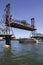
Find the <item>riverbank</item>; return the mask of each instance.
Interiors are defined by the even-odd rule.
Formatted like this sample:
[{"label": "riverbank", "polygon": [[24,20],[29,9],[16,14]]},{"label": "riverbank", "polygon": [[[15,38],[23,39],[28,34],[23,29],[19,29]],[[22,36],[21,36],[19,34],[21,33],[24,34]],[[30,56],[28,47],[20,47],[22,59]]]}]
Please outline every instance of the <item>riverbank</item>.
[{"label": "riverbank", "polygon": [[[35,40],[31,38],[12,38],[11,41],[19,41],[19,43],[36,43],[36,40]],[[0,41],[5,41],[5,39],[0,39]]]}]

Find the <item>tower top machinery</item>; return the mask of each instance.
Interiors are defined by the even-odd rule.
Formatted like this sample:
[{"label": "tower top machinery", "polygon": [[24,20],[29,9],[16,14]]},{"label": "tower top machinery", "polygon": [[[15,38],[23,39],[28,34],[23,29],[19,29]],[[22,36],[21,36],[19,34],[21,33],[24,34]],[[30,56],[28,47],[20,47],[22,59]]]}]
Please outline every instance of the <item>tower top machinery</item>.
[{"label": "tower top machinery", "polygon": [[[32,27],[36,28],[35,27],[35,18],[31,18],[31,23]],[[37,30],[35,30],[31,32],[33,37],[34,34],[35,36],[36,31]]]},{"label": "tower top machinery", "polygon": [[31,24],[34,28],[35,26],[35,18],[31,18]]}]

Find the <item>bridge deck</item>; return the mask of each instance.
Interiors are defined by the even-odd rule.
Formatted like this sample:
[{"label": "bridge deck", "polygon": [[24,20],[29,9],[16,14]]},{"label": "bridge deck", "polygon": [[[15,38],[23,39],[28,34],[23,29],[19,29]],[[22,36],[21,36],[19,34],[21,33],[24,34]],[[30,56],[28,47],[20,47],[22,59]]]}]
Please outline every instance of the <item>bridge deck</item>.
[{"label": "bridge deck", "polygon": [[36,28],[35,28],[30,25],[23,24],[18,22],[14,22],[10,23],[10,26],[16,28],[18,28],[31,31],[36,30]]},{"label": "bridge deck", "polygon": [[12,36],[13,35],[7,34],[0,34],[0,37]]},{"label": "bridge deck", "polygon": [[43,38],[43,36],[32,36],[32,38]]}]

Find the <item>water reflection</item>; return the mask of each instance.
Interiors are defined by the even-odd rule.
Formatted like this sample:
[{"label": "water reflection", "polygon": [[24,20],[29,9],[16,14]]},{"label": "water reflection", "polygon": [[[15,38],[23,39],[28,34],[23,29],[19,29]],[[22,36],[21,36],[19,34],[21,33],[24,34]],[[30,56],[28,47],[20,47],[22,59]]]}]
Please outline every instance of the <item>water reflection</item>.
[{"label": "water reflection", "polygon": [[2,48],[4,49],[2,53],[1,61],[0,62],[1,64],[0,65],[8,65],[11,61],[11,52],[10,48]]},{"label": "water reflection", "polygon": [[[43,44],[21,44],[17,41],[14,42],[13,40],[11,43],[11,47],[7,48],[3,47],[3,44],[0,43],[0,65],[43,65]],[[3,43],[3,42],[2,41],[2,43]]]}]

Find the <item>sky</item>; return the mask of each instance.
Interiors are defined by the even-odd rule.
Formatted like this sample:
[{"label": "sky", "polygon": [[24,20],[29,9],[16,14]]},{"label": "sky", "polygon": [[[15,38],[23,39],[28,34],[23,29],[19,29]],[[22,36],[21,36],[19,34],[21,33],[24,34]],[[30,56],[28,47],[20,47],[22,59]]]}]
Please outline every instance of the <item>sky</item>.
[{"label": "sky", "polygon": [[[11,10],[10,11],[13,19],[16,20],[14,19],[21,20],[25,20],[29,23],[31,24],[31,18],[33,18],[34,16],[35,20],[35,25],[37,29],[37,31],[35,32],[42,33],[43,35],[43,0],[0,0],[0,22],[4,13],[4,11],[6,4],[10,3],[11,5]],[[30,36],[31,35],[31,31],[24,30],[15,28],[13,30],[14,34],[16,37],[17,38],[21,38],[24,37],[22,38],[26,37],[25,38]]]}]

